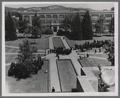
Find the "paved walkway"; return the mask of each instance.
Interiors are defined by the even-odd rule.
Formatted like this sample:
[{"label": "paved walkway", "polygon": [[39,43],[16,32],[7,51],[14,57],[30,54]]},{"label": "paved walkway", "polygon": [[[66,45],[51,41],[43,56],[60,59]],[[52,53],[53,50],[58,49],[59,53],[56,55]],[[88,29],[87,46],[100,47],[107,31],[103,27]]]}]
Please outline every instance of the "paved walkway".
[{"label": "paved walkway", "polygon": [[52,91],[52,87],[56,88],[55,89],[55,92],[61,92],[60,83],[58,73],[56,62],[56,59],[55,54],[50,54],[46,56],[46,59],[49,59],[49,72],[50,76],[49,74],[50,82],[50,89],[49,87],[50,91],[49,89],[50,93]]},{"label": "paved walkway", "polygon": [[101,59],[102,60],[107,60],[107,58],[100,57],[96,56],[89,56],[89,58]]},{"label": "paved walkway", "polygon": [[70,56],[72,62],[76,71],[77,75],[81,76],[81,75],[80,71],[82,67],[78,61],[77,58],[78,60],[78,58],[75,51],[73,51]]},{"label": "paved walkway", "polygon": [[52,38],[54,37],[49,37],[49,49],[54,49],[53,42]]},{"label": "paved walkway", "polygon": [[[57,66],[56,63],[56,57],[54,53],[50,54],[49,53],[46,57],[47,60],[48,58],[49,62],[49,73],[50,83],[49,81],[50,85],[49,83],[50,86],[49,91],[52,92],[52,88],[54,87],[55,88],[55,92],[61,92],[60,83],[59,79]],[[53,43],[53,39],[52,41],[53,37],[49,37],[49,49],[54,49]]]},{"label": "paved walkway", "polygon": [[66,49],[70,49],[69,45],[68,44],[64,38],[65,37],[61,37],[61,39]]},{"label": "paved walkway", "polygon": [[86,77],[81,77],[79,76],[77,77],[80,83],[80,84],[82,87],[85,93],[86,92],[95,92],[95,91],[89,81]]}]

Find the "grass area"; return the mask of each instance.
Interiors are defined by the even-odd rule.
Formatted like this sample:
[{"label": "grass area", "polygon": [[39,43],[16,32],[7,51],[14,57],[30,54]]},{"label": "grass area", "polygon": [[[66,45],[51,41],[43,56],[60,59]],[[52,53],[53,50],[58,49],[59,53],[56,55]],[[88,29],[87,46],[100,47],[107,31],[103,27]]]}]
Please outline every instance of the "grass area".
[{"label": "grass area", "polygon": [[69,46],[74,48],[76,43],[76,45],[82,45],[86,42],[93,42],[94,40],[98,41],[96,40],[100,41],[109,40],[113,41],[113,37],[103,36],[101,37],[93,37],[93,40],[69,40],[68,38],[64,37],[66,40]]},{"label": "grass area", "polygon": [[108,60],[100,59],[98,59],[88,58],[89,62],[90,62],[95,65],[108,66],[112,65],[111,64]]},{"label": "grass area", "polygon": [[84,59],[78,59],[79,63],[84,67],[95,67],[99,65],[104,66],[110,66],[111,63],[109,61],[100,59],[86,58],[82,58]]},{"label": "grass area", "polygon": [[54,48],[58,48],[61,47],[65,48],[63,43],[60,37],[53,37],[52,41],[53,39],[53,42]]},{"label": "grass area", "polygon": [[[29,37],[29,41],[34,41],[34,39],[37,43],[37,48],[43,50],[50,48],[49,47],[49,41],[48,37],[41,37],[43,38],[31,39]],[[14,41],[7,41],[6,40],[5,45],[18,47],[20,43],[21,44],[25,38],[22,38]]]},{"label": "grass area", "polygon": [[91,54],[88,56],[92,56],[104,58],[108,58],[108,55],[104,53],[105,54]]},{"label": "grass area", "polygon": [[[30,78],[24,79],[20,79],[22,80],[16,81],[17,80],[13,77],[10,77],[6,76],[6,81],[8,85],[9,90],[7,90],[11,93],[43,93],[48,92],[49,82],[49,62],[45,60],[41,70],[39,70],[38,74],[34,75],[33,74]],[[7,72],[9,68],[9,66],[7,66],[6,69],[6,74],[7,76]],[[48,70],[48,71],[46,74],[45,71]]]},{"label": "grass area", "polygon": [[36,39],[37,44],[37,48],[43,50],[50,48],[49,47],[49,41],[48,37],[46,38],[44,38]]},{"label": "grass area", "polygon": [[6,47],[5,50],[6,53],[17,53],[19,49]]},{"label": "grass area", "polygon": [[76,88],[76,74],[73,68],[73,66],[71,60],[67,59],[63,60],[57,60],[58,71],[61,84],[62,93],[63,92],[69,92],[74,88]]},{"label": "grass area", "polygon": [[5,45],[18,47],[20,43],[21,44],[23,42],[24,38],[23,39],[19,39],[12,41],[7,41],[6,40]]},{"label": "grass area", "polygon": [[[16,59],[18,55],[16,54],[6,54],[5,57],[5,63],[8,63],[15,62]],[[41,57],[46,56],[43,54],[39,54]],[[34,54],[34,56],[38,55],[38,54]]]},{"label": "grass area", "polygon": [[6,55],[5,58],[5,63],[8,63],[15,62],[15,57],[16,59],[17,55]]}]

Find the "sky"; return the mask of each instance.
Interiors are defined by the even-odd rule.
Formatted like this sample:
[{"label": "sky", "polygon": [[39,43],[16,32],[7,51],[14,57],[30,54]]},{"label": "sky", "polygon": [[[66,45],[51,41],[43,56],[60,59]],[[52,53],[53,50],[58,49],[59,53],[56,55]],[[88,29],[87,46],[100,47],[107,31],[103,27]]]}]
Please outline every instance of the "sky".
[{"label": "sky", "polygon": [[32,7],[41,7],[53,5],[61,5],[66,7],[81,8],[90,8],[96,10],[104,10],[105,9],[110,10],[114,5],[114,3],[112,2],[16,2],[18,3],[14,2],[9,2],[5,3],[5,6],[8,7],[17,8],[21,7],[25,8]]}]

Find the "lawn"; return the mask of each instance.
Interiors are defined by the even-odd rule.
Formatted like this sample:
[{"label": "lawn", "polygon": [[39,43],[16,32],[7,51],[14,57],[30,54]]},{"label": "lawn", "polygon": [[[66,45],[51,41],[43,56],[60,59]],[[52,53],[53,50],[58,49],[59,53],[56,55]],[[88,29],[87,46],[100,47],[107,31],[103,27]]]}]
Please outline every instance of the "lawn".
[{"label": "lawn", "polygon": [[88,56],[99,57],[104,58],[108,58],[108,55],[104,53],[105,54],[91,54]]},{"label": "lawn", "polygon": [[41,50],[45,50],[49,48],[49,41],[48,37],[46,38],[44,38],[36,39],[37,43],[37,48]]},{"label": "lawn", "polygon": [[5,58],[5,63],[8,63],[15,62],[15,60],[17,57],[17,55],[6,55]]},{"label": "lawn", "polygon": [[58,48],[61,47],[65,48],[63,43],[60,37],[53,37],[52,41],[53,39],[53,42],[54,48]]},{"label": "lawn", "polygon": [[67,59],[63,60],[57,60],[57,64],[59,77],[61,86],[62,92],[68,92],[73,91],[71,90],[76,88],[76,74],[72,64],[71,60]]},{"label": "lawn", "polygon": [[[41,37],[43,38],[31,39],[30,38],[27,40],[32,41],[34,41],[34,39],[37,43],[37,48],[41,50],[44,50],[49,48],[49,41],[48,37]],[[19,44],[22,43],[25,38],[21,38],[23,39],[19,39],[14,41],[7,41],[6,40],[5,45],[12,46],[19,47]]]},{"label": "lawn", "polygon": [[95,67],[99,65],[104,66],[110,66],[111,63],[109,61],[100,59],[86,58],[82,58],[84,59],[79,60],[81,59],[78,59],[79,63],[84,67]]},{"label": "lawn", "polygon": [[17,53],[19,49],[6,47],[5,50],[6,53]]},{"label": "lawn", "polygon": [[[46,60],[45,60],[41,70],[39,70],[38,74],[34,75],[33,75],[30,77],[26,79],[22,79],[18,81],[17,82],[15,78],[6,76],[6,81],[8,85],[9,90],[6,91],[9,91],[11,93],[45,93],[49,91],[48,87],[49,89],[49,62]],[[7,71],[9,68],[9,66],[7,66],[6,69],[6,74],[7,76]],[[45,71],[48,70],[48,71],[46,74]]]},{"label": "lawn", "polygon": [[89,62],[90,62],[95,65],[108,66],[112,65],[111,64],[110,61],[102,59],[98,59],[88,58]]}]

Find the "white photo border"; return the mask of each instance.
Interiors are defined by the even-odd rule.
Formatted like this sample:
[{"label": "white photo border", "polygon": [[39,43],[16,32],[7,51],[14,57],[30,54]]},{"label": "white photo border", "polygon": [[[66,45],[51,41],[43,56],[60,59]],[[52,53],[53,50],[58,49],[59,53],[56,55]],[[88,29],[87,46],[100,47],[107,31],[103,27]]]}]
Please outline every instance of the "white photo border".
[{"label": "white photo border", "polygon": [[[92,93],[94,92],[89,93],[91,92],[77,93],[72,93],[74,92],[70,93],[6,93],[6,89],[4,88],[6,88],[5,77],[5,7],[7,4],[11,4],[16,5],[16,2],[2,2],[2,96],[118,96],[118,2],[112,2],[114,5],[114,10],[115,8],[114,13],[115,20],[114,23],[115,33],[114,37],[115,57],[115,92],[98,92]],[[17,2],[17,4],[58,4],[58,2],[22,2]],[[59,2],[60,3],[68,4],[73,3],[71,4],[76,3],[109,3],[107,2]]]}]

